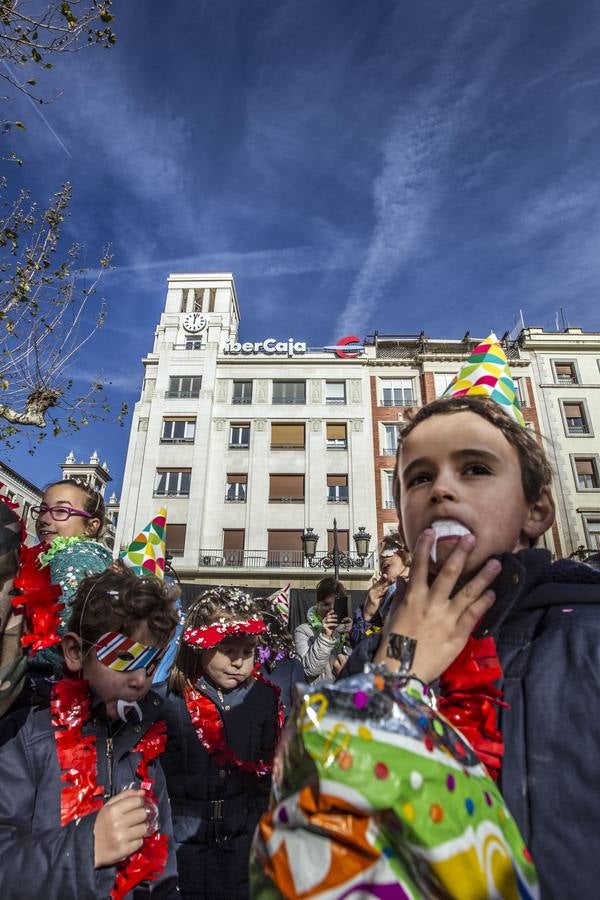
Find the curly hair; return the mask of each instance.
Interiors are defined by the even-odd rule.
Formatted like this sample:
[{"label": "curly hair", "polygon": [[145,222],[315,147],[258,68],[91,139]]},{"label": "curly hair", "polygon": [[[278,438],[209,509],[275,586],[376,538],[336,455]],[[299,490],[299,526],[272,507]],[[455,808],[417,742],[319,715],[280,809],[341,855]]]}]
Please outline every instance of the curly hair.
[{"label": "curly hair", "polygon": [[[206,591],[192,603],[187,612],[184,628],[196,628],[211,625],[218,621],[229,622],[249,619],[260,615],[260,609],[255,599],[249,594],[236,588],[217,587]],[[169,685],[172,691],[181,694],[189,684],[195,685],[203,673],[202,662],[202,651],[181,640],[176,658],[170,676]]]},{"label": "curly hair", "polygon": [[398,514],[400,517],[400,504],[401,486],[398,474],[398,465],[404,444],[408,436],[418,424],[436,415],[448,415],[459,412],[468,411],[475,413],[500,430],[508,442],[517,452],[520,463],[522,483],[525,497],[530,503],[538,500],[544,488],[551,484],[552,470],[543,448],[532,432],[521,426],[501,408],[498,403],[486,397],[474,396],[462,396],[460,397],[442,397],[419,409],[400,431],[393,482],[393,494]]},{"label": "curly hair", "polygon": [[68,630],[80,636],[83,642],[92,645],[105,633],[115,631],[130,635],[141,625],[145,625],[161,647],[172,635],[178,622],[178,616],[174,603],[176,594],[170,586],[164,584],[154,577],[139,577],[123,566],[111,566],[104,572],[88,576],[80,584],[74,598],[68,622]]}]

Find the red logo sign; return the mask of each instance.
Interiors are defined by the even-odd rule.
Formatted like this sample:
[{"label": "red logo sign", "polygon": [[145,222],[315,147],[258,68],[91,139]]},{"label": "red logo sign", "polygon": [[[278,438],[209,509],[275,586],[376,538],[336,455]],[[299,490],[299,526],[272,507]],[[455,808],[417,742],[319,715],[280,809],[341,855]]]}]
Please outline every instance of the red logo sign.
[{"label": "red logo sign", "polygon": [[[335,354],[338,358],[349,359],[355,358],[362,354],[363,349],[362,344],[360,349],[339,350],[335,350]],[[357,336],[346,336],[339,340],[336,346],[340,347],[352,344],[359,344],[361,339]]]}]

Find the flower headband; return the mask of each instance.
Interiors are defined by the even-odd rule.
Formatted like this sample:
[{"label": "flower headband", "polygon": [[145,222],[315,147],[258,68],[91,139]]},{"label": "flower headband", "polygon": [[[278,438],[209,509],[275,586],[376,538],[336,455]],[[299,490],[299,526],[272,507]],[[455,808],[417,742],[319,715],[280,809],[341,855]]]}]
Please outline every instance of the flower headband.
[{"label": "flower headband", "polygon": [[229,636],[242,635],[258,635],[266,633],[268,629],[261,617],[255,617],[241,621],[223,621],[208,625],[197,627],[187,627],[183,634],[183,641],[189,645],[201,649],[211,649]]}]

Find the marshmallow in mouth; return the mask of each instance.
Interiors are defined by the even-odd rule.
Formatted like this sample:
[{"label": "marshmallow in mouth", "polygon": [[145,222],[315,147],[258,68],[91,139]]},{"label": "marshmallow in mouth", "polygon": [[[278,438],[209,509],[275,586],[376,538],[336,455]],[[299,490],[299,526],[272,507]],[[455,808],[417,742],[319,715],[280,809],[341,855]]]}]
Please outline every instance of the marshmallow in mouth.
[{"label": "marshmallow in mouth", "polygon": [[437,547],[438,541],[442,541],[452,539],[458,539],[464,535],[471,533],[470,530],[460,523],[451,519],[435,520],[430,526],[433,530],[435,534],[435,538],[430,553],[431,559],[435,564],[437,560]]}]

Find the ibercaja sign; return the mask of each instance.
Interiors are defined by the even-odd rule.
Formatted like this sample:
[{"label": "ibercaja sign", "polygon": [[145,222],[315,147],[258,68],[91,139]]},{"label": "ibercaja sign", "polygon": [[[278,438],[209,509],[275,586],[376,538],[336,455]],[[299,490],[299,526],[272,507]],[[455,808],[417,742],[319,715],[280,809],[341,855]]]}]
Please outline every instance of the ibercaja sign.
[{"label": "ibercaja sign", "polygon": [[[269,338],[256,342],[239,342],[228,340],[223,346],[222,352],[227,355],[239,355],[246,356],[262,354],[270,356],[283,356],[290,357],[307,354],[308,350],[306,342],[302,341],[296,341],[291,337],[286,341],[279,341],[274,338]],[[352,359],[364,353],[364,346],[356,336],[346,336],[338,341],[337,345],[315,348],[316,351],[325,351],[334,352],[337,357],[343,359]]]}]

